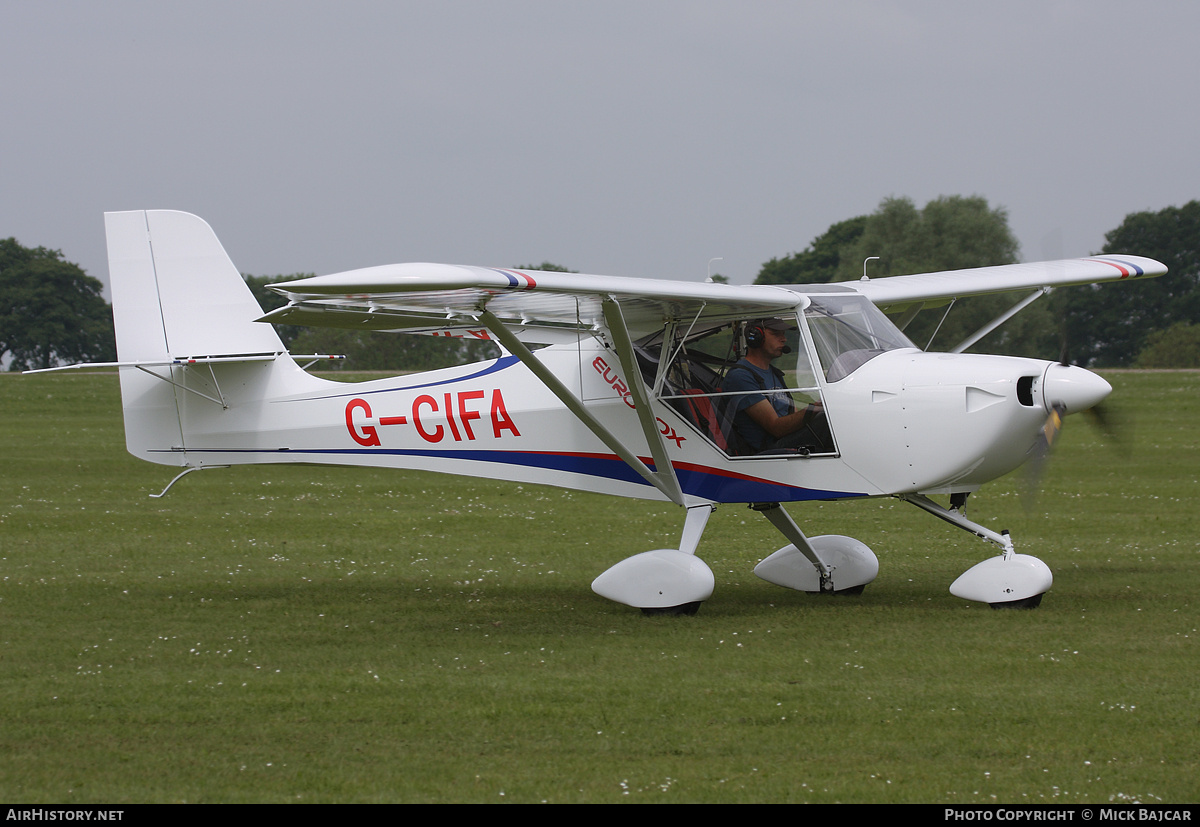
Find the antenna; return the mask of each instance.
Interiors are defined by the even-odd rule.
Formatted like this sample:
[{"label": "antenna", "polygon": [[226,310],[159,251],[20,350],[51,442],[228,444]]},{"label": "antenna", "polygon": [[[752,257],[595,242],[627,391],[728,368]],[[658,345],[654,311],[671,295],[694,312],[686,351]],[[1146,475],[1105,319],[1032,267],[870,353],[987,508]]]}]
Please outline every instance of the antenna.
[{"label": "antenna", "polygon": [[868,281],[869,279],[867,275],[867,263],[872,260],[878,260],[881,258],[878,256],[873,256],[865,258],[863,265],[863,275],[860,281]]},{"label": "antenna", "polygon": [[708,274],[706,282],[711,283],[712,281],[712,266],[713,262],[723,260],[723,257],[714,257],[709,260],[708,265]]}]

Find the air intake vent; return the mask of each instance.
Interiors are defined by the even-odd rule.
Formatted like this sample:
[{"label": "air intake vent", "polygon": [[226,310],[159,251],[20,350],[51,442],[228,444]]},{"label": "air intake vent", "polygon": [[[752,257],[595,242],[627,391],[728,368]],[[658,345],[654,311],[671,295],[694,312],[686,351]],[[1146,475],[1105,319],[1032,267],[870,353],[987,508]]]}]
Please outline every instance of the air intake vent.
[{"label": "air intake vent", "polygon": [[1020,404],[1030,407],[1034,407],[1033,390],[1033,386],[1038,377],[1036,376],[1023,376],[1019,378],[1017,385],[1017,397]]}]

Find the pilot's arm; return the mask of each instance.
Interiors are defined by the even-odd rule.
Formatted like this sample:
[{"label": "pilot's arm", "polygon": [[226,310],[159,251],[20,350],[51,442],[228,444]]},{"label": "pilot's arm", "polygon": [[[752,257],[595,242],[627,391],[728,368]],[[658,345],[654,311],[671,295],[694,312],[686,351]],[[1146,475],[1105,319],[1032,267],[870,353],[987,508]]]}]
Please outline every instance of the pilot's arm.
[{"label": "pilot's arm", "polygon": [[810,417],[820,410],[820,404],[807,405],[791,413],[781,416],[777,413],[769,400],[764,399],[745,409],[745,413],[774,439],[779,439],[803,428]]}]

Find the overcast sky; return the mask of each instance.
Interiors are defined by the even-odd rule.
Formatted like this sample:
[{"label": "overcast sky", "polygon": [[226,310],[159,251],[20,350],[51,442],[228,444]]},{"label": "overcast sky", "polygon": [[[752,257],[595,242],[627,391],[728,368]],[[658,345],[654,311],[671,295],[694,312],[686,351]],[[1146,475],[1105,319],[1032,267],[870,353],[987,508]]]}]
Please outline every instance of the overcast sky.
[{"label": "overcast sky", "polygon": [[1200,4],[1189,0],[1066,0],[967,2],[723,0],[459,0],[367,2],[116,0],[0,0],[0,236],[55,249],[107,281],[102,212],[156,207],[194,212],[210,222],[241,272],[254,274],[325,273],[406,260],[509,266],[550,260],[589,273],[702,280],[710,267],[737,283],[751,282],[765,260],[799,251],[834,222],[872,212],[888,196],[908,196],[920,206],[940,195],[979,195],[1006,209],[1026,260],[1095,253],[1127,213],[1181,205],[1200,196]]}]

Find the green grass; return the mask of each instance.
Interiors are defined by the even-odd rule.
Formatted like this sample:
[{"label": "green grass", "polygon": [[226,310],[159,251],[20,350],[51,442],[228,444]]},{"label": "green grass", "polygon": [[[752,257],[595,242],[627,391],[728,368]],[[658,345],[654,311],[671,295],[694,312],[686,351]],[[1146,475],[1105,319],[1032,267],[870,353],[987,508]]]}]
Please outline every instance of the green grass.
[{"label": "green grass", "polygon": [[1132,415],[1137,429],[1124,454],[1110,449],[1080,416],[1070,418],[1035,509],[1026,511],[1015,479],[1000,481],[971,498],[971,517],[1014,534],[1019,550],[1041,556],[1055,572],[1055,585],[1036,611],[996,611],[949,596],[948,583],[993,548],[897,500],[808,505],[790,509],[808,532],[855,535],[877,551],[882,573],[860,598],[823,598],[792,593],[754,578],[752,565],[785,542],[762,518],[741,506],[718,509],[699,549],[718,577],[716,592],[695,617],[651,618],[593,595],[590,580],[624,556],[677,543],[682,516],[671,506],[425,474],[346,469],[264,467],[193,473],[163,499],[151,499],[174,474],[125,454],[115,376],[0,377],[0,798],[30,803],[217,802],[717,802],[1176,803],[1200,801],[1198,638],[1200,467],[1196,433],[1200,373],[1112,373],[1113,405]]}]

